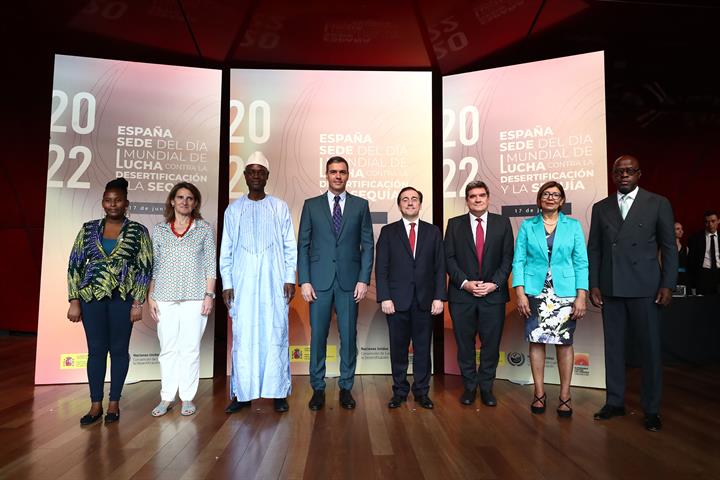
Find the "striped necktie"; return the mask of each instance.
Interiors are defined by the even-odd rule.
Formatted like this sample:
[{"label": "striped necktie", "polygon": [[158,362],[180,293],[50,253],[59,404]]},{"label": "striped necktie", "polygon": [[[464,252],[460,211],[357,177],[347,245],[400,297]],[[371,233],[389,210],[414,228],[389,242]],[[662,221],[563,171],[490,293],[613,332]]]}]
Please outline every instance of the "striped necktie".
[{"label": "striped necktie", "polygon": [[334,205],[333,209],[332,216],[333,229],[336,236],[339,234],[342,220],[342,211],[340,205],[340,196],[337,194],[334,198]]}]

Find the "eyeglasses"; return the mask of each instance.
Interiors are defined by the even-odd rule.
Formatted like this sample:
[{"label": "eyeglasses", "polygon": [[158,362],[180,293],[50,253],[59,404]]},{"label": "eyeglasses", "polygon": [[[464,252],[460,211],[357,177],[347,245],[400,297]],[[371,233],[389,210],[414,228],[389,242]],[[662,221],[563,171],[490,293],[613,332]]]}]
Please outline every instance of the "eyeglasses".
[{"label": "eyeglasses", "polygon": [[640,168],[633,168],[631,167],[621,168],[617,168],[613,169],[613,174],[619,176],[624,175],[622,174],[626,173],[630,176],[632,176],[640,172]]},{"label": "eyeglasses", "polygon": [[542,193],[541,198],[547,199],[551,198],[556,200],[562,198],[562,194],[559,192],[552,192],[546,191]]}]

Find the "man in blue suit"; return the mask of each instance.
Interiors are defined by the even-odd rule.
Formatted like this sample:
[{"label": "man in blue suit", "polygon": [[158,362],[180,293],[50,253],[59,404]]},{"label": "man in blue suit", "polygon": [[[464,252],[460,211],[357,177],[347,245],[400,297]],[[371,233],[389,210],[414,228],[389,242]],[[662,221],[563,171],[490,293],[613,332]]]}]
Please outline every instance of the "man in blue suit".
[{"label": "man in blue suit", "polygon": [[345,189],[349,176],[349,164],[343,157],[330,157],[326,164],[327,192],[305,201],[301,216],[298,239],[298,278],[302,296],[310,305],[311,345],[309,372],[313,395],[309,403],[310,410],[319,410],[324,406],[327,339],[333,305],[336,311],[340,340],[340,403],[343,408],[352,409],[357,405],[351,394],[354,378],[357,357],[356,330],[358,303],[365,298],[372,270],[374,245],[371,217],[367,200],[348,194]]},{"label": "man in blue suit", "polygon": [[376,273],[377,300],[387,317],[390,340],[390,350],[393,381],[393,396],[388,404],[388,408],[398,408],[407,398],[411,386],[407,380],[408,350],[411,339],[413,347],[413,371],[414,379],[412,390],[416,403],[427,409],[432,409],[434,405],[428,395],[431,372],[431,343],[433,327],[432,316],[441,314],[446,296],[445,260],[440,228],[418,219],[422,203],[422,193],[411,187],[404,187],[396,199],[402,215],[400,220],[384,226],[381,230],[377,246]]}]

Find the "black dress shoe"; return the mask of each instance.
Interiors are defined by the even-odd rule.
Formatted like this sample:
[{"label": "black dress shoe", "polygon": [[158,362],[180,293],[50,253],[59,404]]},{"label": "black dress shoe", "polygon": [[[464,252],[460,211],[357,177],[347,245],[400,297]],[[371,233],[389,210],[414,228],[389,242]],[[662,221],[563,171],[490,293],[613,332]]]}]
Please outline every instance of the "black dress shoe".
[{"label": "black dress shoe", "polygon": [[232,414],[237,412],[246,407],[250,407],[252,401],[244,401],[240,402],[235,398],[233,398],[226,408],[224,413]]},{"label": "black dress shoe", "polygon": [[428,395],[420,395],[422,396],[415,397],[415,402],[421,406],[423,408],[428,409],[432,409],[434,408],[434,404]]},{"label": "black dress shoe", "polygon": [[274,408],[276,412],[283,413],[288,411],[289,409],[289,405],[286,398],[277,398],[275,399],[274,400]]},{"label": "black dress shoe", "polygon": [[87,414],[80,418],[80,425],[83,426],[91,425],[101,418],[102,418],[103,414],[103,410],[101,409],[98,414],[94,415]]},{"label": "black dress shoe", "polygon": [[460,398],[460,403],[464,404],[465,405],[470,405],[474,403],[476,396],[476,390],[471,390],[465,389],[463,393]]},{"label": "black dress shoe", "polygon": [[356,403],[352,395],[350,390],[342,389],[340,391],[340,403],[343,409],[353,409],[356,407]]},{"label": "black dress shoe", "polygon": [[106,425],[109,424],[114,423],[119,421],[120,416],[120,412],[119,410],[116,412],[109,412],[105,415],[104,422]]},{"label": "black dress shoe", "polygon": [[487,406],[491,406],[492,407],[497,406],[497,401],[491,390],[486,390],[488,391],[481,391],[480,394],[482,403]]},{"label": "black dress shoe", "polygon": [[625,416],[625,408],[621,406],[620,407],[607,404],[605,404],[599,411],[594,414],[594,420],[607,420],[612,418],[616,416]]},{"label": "black dress shoe", "polygon": [[649,431],[656,432],[660,431],[662,428],[662,424],[660,418],[658,414],[646,414],[644,418],[644,424],[645,428]]},{"label": "black dress shoe", "polygon": [[310,410],[317,411],[323,408],[325,401],[325,394],[324,390],[314,390],[312,397],[308,405]]},{"label": "black dress shoe", "polygon": [[398,408],[400,407],[402,403],[406,402],[406,397],[401,396],[397,395],[394,395],[388,403],[388,407],[392,409]]}]

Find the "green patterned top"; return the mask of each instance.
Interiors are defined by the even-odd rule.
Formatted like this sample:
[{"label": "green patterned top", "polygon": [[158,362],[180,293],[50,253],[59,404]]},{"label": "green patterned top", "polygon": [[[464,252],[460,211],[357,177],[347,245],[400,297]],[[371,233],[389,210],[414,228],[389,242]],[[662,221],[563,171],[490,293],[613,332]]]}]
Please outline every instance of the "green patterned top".
[{"label": "green patterned top", "polygon": [[102,236],[105,219],[87,221],[78,234],[71,251],[68,269],[68,300],[79,299],[88,302],[112,297],[113,291],[117,290],[124,301],[129,293],[135,301],[142,303],[145,301],[153,269],[153,257],[152,244],[146,227],[139,223],[126,219],[117,238],[117,245],[108,255],[102,248]]}]

